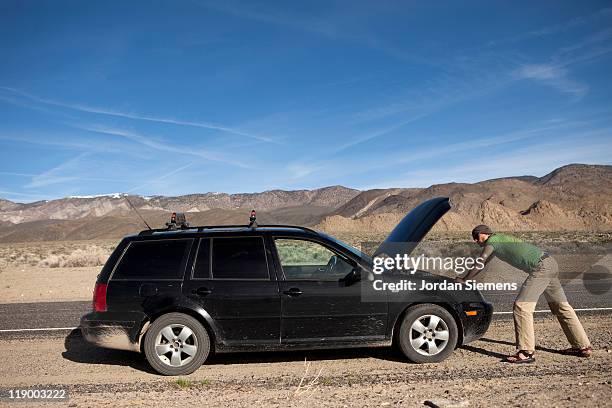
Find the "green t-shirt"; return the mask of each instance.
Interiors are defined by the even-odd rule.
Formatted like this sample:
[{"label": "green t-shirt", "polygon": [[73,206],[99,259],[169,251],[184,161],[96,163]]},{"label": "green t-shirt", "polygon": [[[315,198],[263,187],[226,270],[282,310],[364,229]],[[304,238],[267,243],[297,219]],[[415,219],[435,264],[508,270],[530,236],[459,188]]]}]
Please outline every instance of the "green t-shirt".
[{"label": "green t-shirt", "polygon": [[509,235],[500,233],[494,233],[486,240],[486,245],[491,245],[494,249],[493,255],[513,266],[526,272],[531,272],[538,266],[544,253],[536,246]]}]

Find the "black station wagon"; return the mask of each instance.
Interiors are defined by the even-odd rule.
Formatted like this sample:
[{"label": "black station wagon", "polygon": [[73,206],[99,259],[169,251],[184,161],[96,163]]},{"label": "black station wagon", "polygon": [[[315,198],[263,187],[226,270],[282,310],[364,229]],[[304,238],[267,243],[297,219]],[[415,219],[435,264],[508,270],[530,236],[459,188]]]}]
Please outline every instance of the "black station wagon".
[{"label": "black station wagon", "polygon": [[[98,276],[93,296],[93,311],[81,319],[81,331],[87,341],[103,347],[144,352],[148,361],[157,372],[166,375],[184,375],[197,370],[212,352],[334,348],[395,345],[412,362],[438,362],[450,355],[456,347],[476,339],[486,332],[492,316],[492,308],[478,291],[433,292],[388,291],[373,293],[373,261],[371,257],[330,236],[304,227],[252,224],[248,226],[218,226],[190,227],[183,225],[165,230],[146,230],[123,239],[112,254]],[[404,251],[409,252],[451,207],[448,198],[436,198],[420,204],[403,219],[376,252],[390,255],[396,244],[405,244]],[[409,278],[437,282],[449,279],[424,272],[418,272]],[[407,277],[389,272],[376,277],[393,283]]]}]

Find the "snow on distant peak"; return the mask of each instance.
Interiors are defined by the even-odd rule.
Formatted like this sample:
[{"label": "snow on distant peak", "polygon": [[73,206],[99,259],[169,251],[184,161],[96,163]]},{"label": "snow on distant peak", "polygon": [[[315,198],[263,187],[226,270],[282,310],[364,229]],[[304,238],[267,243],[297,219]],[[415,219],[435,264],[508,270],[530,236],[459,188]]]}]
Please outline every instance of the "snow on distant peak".
[{"label": "snow on distant peak", "polygon": [[117,199],[128,196],[128,194],[126,193],[113,193],[109,194],[91,195],[78,195],[70,196],[67,198],[84,199],[88,199],[106,197]]}]

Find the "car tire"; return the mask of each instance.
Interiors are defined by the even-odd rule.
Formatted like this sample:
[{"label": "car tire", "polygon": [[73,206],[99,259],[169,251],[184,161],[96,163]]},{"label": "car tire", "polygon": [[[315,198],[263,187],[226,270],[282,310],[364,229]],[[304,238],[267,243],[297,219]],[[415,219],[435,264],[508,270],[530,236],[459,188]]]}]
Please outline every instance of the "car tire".
[{"label": "car tire", "polygon": [[205,328],[194,317],[181,313],[170,313],[161,316],[152,322],[145,336],[144,343],[144,352],[148,362],[154,370],[163,375],[173,376],[178,375],[186,375],[194,372],[205,362],[210,352],[210,338]]},{"label": "car tire", "polygon": [[433,304],[421,304],[409,308],[404,315],[397,338],[397,346],[404,356],[416,363],[433,363],[442,361],[452,354],[457,344],[458,336],[458,329],[454,317],[443,307]]}]

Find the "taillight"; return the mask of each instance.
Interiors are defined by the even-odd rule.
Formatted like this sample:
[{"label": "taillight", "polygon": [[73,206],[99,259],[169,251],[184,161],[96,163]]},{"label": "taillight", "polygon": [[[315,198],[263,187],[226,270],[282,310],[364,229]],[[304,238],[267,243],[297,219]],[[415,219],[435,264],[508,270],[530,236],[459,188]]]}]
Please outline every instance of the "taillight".
[{"label": "taillight", "polygon": [[95,286],[93,296],[93,310],[96,312],[103,312],[107,310],[106,296],[107,290],[107,284],[101,283],[96,283]]}]

